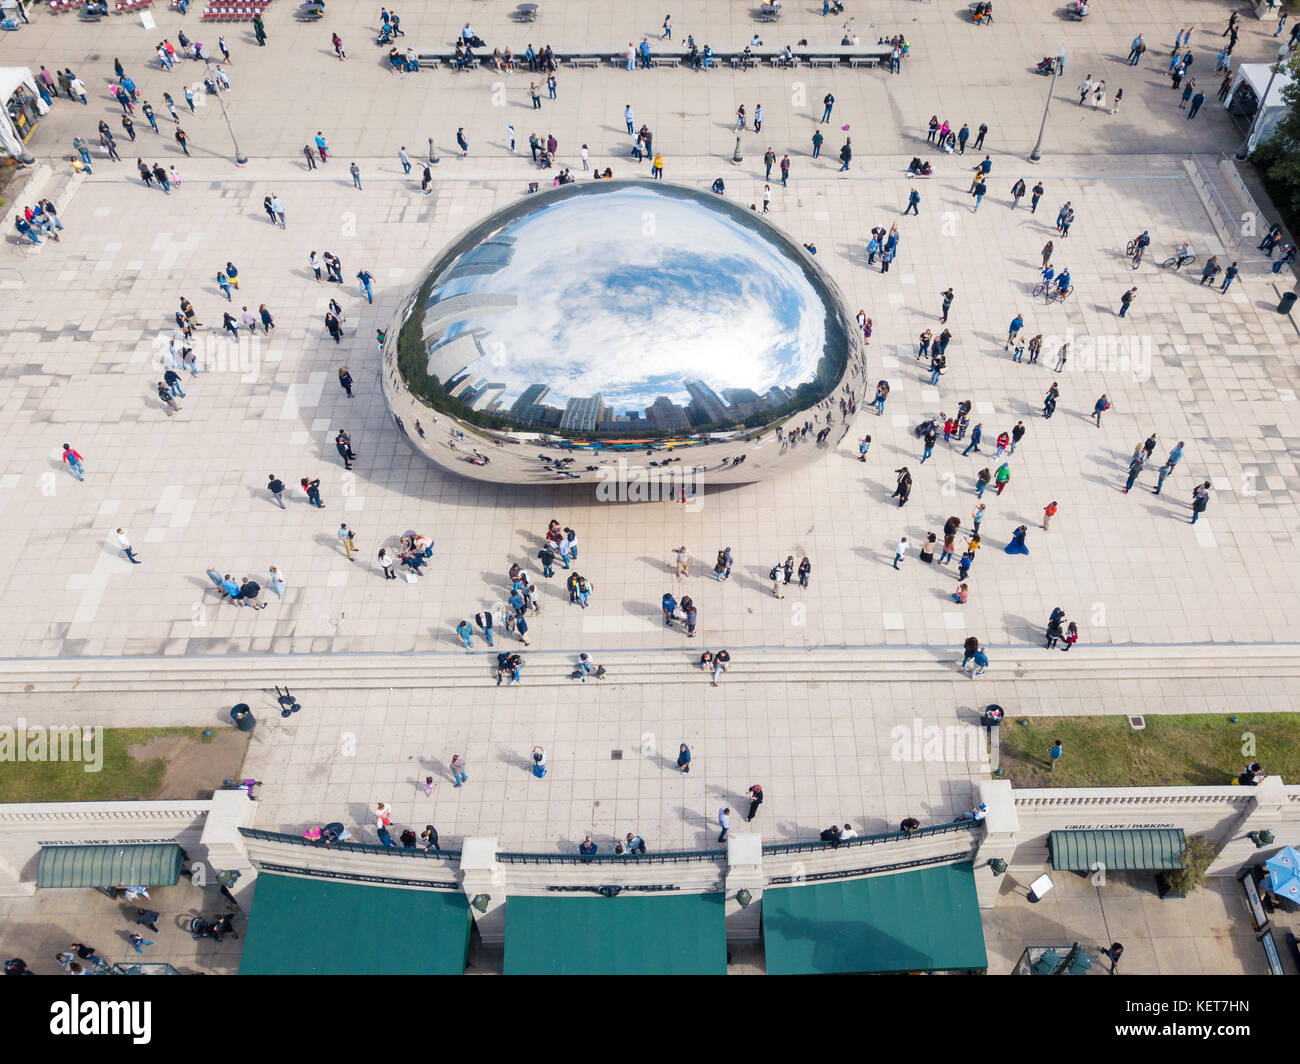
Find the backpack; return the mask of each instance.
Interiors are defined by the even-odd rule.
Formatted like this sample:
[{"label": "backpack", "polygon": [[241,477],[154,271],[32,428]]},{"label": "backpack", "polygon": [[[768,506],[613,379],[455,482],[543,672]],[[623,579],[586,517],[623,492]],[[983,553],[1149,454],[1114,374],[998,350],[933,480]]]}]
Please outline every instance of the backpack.
[{"label": "backpack", "polygon": [[769,575],[769,579],[776,581],[780,576],[782,572],[782,567],[779,563],[773,566]]}]

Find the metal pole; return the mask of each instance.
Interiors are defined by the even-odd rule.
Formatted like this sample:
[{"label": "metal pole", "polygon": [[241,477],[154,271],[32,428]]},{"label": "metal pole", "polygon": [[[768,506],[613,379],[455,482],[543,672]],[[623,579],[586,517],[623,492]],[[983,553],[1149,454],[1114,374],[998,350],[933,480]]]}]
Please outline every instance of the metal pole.
[{"label": "metal pole", "polygon": [[1237,160],[1245,160],[1249,157],[1252,139],[1258,126],[1262,120],[1265,106],[1280,65],[1285,61],[1288,51],[1286,45],[1281,45],[1278,52],[1277,63],[1270,67],[1270,77],[1263,97],[1259,102],[1257,110],[1241,147],[1235,156]]},{"label": "metal pole", "polygon": [[[249,159],[240,151],[235,134],[222,98],[220,84],[217,83],[217,97],[221,111],[231,137],[234,148],[236,165],[245,165]],[[212,59],[205,56],[205,72],[210,75]]]},{"label": "metal pole", "polygon": [[1029,161],[1038,162],[1041,158],[1041,150],[1047,121],[1054,92],[1054,88],[1059,74],[1063,71],[1065,58],[1065,50],[1063,45],[1059,53],[1057,65],[1054,69],[1052,78],[1037,141],[1029,157]]}]

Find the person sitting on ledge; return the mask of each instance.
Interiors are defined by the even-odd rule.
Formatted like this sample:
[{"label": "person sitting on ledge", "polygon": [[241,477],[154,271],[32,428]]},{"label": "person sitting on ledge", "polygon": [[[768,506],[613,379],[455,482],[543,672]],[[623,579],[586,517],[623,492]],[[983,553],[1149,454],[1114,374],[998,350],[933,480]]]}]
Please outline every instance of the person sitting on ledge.
[{"label": "person sitting on ledge", "polygon": [[919,820],[913,817],[908,817],[901,821],[899,830],[905,834],[909,835],[919,830],[920,826]]},{"label": "person sitting on ledge", "polygon": [[716,194],[721,195],[725,194],[725,184],[722,178],[720,177],[714,180],[711,187],[711,191]]}]

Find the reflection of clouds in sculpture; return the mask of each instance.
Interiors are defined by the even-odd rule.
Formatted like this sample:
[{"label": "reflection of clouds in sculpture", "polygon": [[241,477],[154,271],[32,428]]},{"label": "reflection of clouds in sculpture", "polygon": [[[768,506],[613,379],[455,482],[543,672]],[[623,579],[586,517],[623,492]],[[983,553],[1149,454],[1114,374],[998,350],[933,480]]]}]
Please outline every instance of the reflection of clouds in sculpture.
[{"label": "reflection of clouds in sculpture", "polygon": [[752,226],[692,200],[654,190],[625,187],[602,195],[584,195],[546,205],[510,223],[490,239],[506,240],[511,248],[499,270],[466,273],[433,290],[435,301],[459,294],[501,293],[517,297],[513,307],[469,312],[444,325],[447,336],[473,330],[485,351],[505,350],[504,365],[485,360],[470,367],[471,374],[506,384],[505,406],[531,384],[547,384],[554,390],[546,402],[563,405],[563,397],[600,395],[620,411],[647,407],[659,394],[686,403],[685,380],[700,379],[716,390],[745,387],[761,394],[776,384],[794,388],[815,376],[827,342],[825,302],[791,252],[771,240],[765,224],[755,219]]}]

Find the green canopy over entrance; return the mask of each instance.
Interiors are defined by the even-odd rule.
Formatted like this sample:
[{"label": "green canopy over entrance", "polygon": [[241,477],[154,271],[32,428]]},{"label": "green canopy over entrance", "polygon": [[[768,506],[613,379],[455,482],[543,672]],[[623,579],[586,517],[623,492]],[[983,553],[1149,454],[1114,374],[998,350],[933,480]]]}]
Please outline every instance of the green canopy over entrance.
[{"label": "green canopy over entrance", "polygon": [[258,875],[239,974],[464,974],[471,922],[467,899],[463,893],[366,884],[329,878],[301,877],[264,873]]},{"label": "green canopy over entrance", "polygon": [[37,886],[51,888],[145,886],[172,886],[178,881],[183,863],[182,848],[176,843],[155,844],[42,846],[38,861]]},{"label": "green canopy over entrance", "polygon": [[1058,830],[1050,832],[1049,841],[1053,870],[1090,872],[1095,864],[1101,864],[1109,871],[1151,871],[1180,869],[1185,865],[1181,857],[1187,847],[1183,829],[1120,829],[1088,830]]},{"label": "green canopy over entrance", "polygon": [[766,890],[762,899],[767,974],[980,970],[988,966],[971,863],[932,867],[905,873]]},{"label": "green canopy over entrance", "polygon": [[506,974],[661,975],[725,974],[727,953],[723,894],[677,894],[607,898],[599,896],[536,897],[516,896],[507,899],[504,969]]}]

